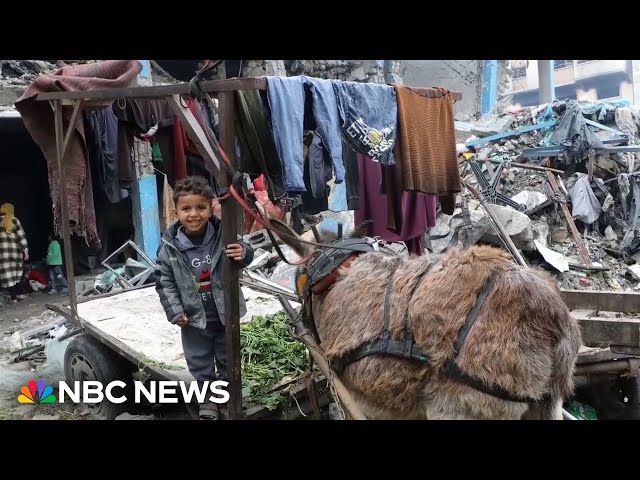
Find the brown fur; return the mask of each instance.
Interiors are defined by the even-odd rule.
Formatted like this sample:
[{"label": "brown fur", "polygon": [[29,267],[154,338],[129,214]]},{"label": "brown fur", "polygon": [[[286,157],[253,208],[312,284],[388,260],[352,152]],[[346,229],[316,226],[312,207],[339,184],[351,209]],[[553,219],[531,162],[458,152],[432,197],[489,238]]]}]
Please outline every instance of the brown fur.
[{"label": "brown fur", "polygon": [[[571,316],[552,277],[543,270],[521,267],[511,262],[508,254],[493,247],[475,246],[468,249],[448,251],[433,269],[423,277],[412,299],[411,292],[417,279],[431,261],[425,257],[402,258],[378,253],[362,254],[347,270],[343,271],[330,291],[313,298],[314,317],[322,346],[329,359],[338,357],[377,337],[383,328],[383,304],[388,281],[394,282],[390,301],[390,328],[394,339],[402,339],[407,310],[416,343],[433,361],[428,367],[399,357],[372,355],[348,365],[341,378],[370,418],[432,418],[519,419],[530,406],[538,410],[542,419],[557,415],[558,403],[572,394],[574,366],[581,340],[578,324]],[[494,271],[498,271],[498,278],[463,346],[456,362],[463,372],[522,397],[538,399],[549,393],[552,398],[543,405],[501,400],[443,375],[440,370],[452,353],[456,336],[483,285]],[[398,270],[391,277],[390,273],[396,265]]]}]

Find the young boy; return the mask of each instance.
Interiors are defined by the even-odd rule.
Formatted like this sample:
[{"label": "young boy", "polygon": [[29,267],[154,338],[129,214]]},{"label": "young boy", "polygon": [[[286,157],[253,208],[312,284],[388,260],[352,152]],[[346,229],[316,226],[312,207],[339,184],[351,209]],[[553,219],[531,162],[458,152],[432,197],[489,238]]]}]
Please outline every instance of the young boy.
[{"label": "young boy", "polygon": [[60,293],[68,293],[68,284],[62,268],[63,263],[61,249],[59,241],[51,234],[49,234],[48,239],[49,242],[47,256],[47,263],[49,271],[49,276],[51,288],[49,294],[53,295],[58,293],[58,286],[61,286]]},{"label": "young boy", "polygon": [[[188,369],[202,387],[203,381],[227,380],[224,289],[222,281],[222,272],[225,253],[229,260],[245,266],[251,263],[254,252],[250,245],[244,242],[232,243],[223,248],[221,221],[213,212],[214,192],[203,177],[191,176],[176,182],[173,195],[178,221],[164,233],[157,257],[156,286],[160,301],[169,321],[181,327],[182,342]],[[200,406],[200,418],[214,418],[217,409],[214,404],[206,402]],[[245,300],[240,294],[240,317],[246,314]],[[216,377],[214,366],[218,373]]]}]

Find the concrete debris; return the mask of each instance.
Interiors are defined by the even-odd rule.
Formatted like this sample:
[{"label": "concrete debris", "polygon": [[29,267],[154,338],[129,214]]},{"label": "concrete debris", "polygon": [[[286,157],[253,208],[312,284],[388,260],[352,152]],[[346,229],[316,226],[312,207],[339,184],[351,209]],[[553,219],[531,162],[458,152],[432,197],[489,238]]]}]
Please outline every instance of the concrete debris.
[{"label": "concrete debris", "polygon": [[[510,207],[499,205],[492,205],[492,210],[517,248],[525,250],[532,250],[534,247],[533,243],[534,233],[531,219],[525,214]],[[471,243],[475,243],[479,240],[501,246],[502,242],[494,229],[488,216],[485,211],[481,206],[476,204],[476,208],[469,207],[472,229],[469,236]]]},{"label": "concrete debris", "polygon": [[156,417],[153,415],[136,415],[125,412],[116,417],[115,420],[156,420]]},{"label": "concrete debris", "polygon": [[[533,107],[510,107],[497,109],[477,120],[456,121],[456,138],[461,177],[481,191],[481,183],[468,163],[477,161],[489,183],[504,197],[487,197],[509,235],[530,265],[545,268],[556,275],[560,288],[634,292],[640,289],[640,207],[640,142],[640,110],[626,100],[583,102],[557,100],[552,103]],[[472,194],[463,190],[459,203],[465,198],[469,205],[470,225],[464,226],[462,217],[438,215],[437,223],[429,235],[428,249],[435,253],[452,246],[463,247],[463,237],[468,245],[485,243],[504,246]],[[583,245],[593,266],[589,269],[580,253],[577,241]],[[548,171],[558,184],[557,194],[549,187]],[[505,197],[524,207],[521,212],[501,199]],[[563,203],[570,213],[570,223],[562,211]],[[466,226],[466,236],[457,235]]]}]

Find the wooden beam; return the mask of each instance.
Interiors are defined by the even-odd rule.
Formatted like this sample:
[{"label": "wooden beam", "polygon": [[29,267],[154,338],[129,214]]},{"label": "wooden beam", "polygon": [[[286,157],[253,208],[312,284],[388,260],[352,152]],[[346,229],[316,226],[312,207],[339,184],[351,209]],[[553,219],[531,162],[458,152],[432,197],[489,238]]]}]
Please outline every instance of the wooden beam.
[{"label": "wooden beam", "polygon": [[629,292],[618,292],[579,290],[561,290],[561,294],[564,302],[570,310],[586,310],[607,311],[629,313],[640,313],[640,294]]},{"label": "wooden beam", "polygon": [[614,345],[632,347],[640,347],[640,319],[636,318],[616,318],[588,317],[585,313],[578,314],[572,313],[572,315],[579,323],[582,335],[582,341],[584,345],[591,346],[607,346]]},{"label": "wooden beam", "polygon": [[[225,324],[227,355],[228,389],[230,396],[228,404],[228,412],[231,420],[243,418],[241,365],[240,358],[240,329],[239,298],[241,294],[239,282],[239,268],[223,254],[224,258],[223,270],[225,313]],[[233,92],[222,92],[219,98],[220,137],[222,146],[232,166],[236,166],[235,147],[235,105]],[[238,230],[238,203],[233,199],[229,199],[222,202],[222,222],[224,246],[237,242]],[[228,170],[223,177],[222,187],[230,186],[232,178]]]},{"label": "wooden beam", "polygon": [[218,185],[223,185],[225,181],[223,177],[222,168],[223,161],[213,149],[210,142],[207,138],[205,132],[189,108],[184,106],[179,95],[174,95],[167,98],[169,106],[185,128],[188,136],[195,144],[198,151],[204,160],[207,168],[214,177]]},{"label": "wooden beam", "polygon": [[[561,207],[566,220],[569,226],[584,263],[588,268],[593,265],[585,245],[582,240],[571,215],[565,202],[561,202]],[[547,177],[553,192],[560,198],[560,194],[558,186],[554,176],[551,172],[547,171]]]},{"label": "wooden beam", "polygon": [[82,106],[82,100],[76,102],[71,117],[66,134],[64,132],[64,125],[62,113],[62,104],[58,101],[54,102],[54,123],[56,138],[56,150],[57,167],[59,179],[59,193],[64,251],[65,266],[68,283],[68,289],[71,314],[74,322],[84,329],[83,321],[78,315],[75,282],[75,274],[73,266],[73,256],[69,224],[68,203],[66,188],[66,180],[64,168],[64,159],[67,151],[71,136],[75,128],[75,124]]},{"label": "wooden beam", "polygon": [[[106,100],[115,100],[119,98],[161,98],[176,95],[190,95],[191,91],[189,83],[178,83],[180,84],[142,87],[135,87],[78,91],[48,92],[41,93],[37,95],[36,100],[51,100],[74,99],[93,100],[97,99]],[[203,81],[200,85],[204,91],[213,93],[218,92],[225,92],[237,90],[266,90],[266,77],[258,78],[245,78]]]},{"label": "wooden beam", "polygon": [[[121,98],[136,98],[159,99],[175,95],[191,95],[191,89],[188,82],[169,85],[165,85],[142,87],[132,87],[108,89],[76,91],[50,92],[39,93],[36,97],[37,101],[64,100],[100,100],[111,101]],[[267,77],[252,77],[250,78],[243,78],[202,81],[200,85],[203,91],[214,94],[239,90],[267,90]],[[459,101],[463,98],[462,92],[452,90],[451,94],[454,100]],[[420,87],[411,87],[418,92]]]}]

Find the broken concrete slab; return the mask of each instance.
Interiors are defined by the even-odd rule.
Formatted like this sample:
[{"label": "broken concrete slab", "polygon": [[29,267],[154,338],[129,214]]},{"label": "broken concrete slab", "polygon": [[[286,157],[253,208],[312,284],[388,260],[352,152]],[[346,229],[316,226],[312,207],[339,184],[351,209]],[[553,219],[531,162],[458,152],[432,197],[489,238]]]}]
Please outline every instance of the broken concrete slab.
[{"label": "broken concrete slab", "polygon": [[[517,248],[524,250],[533,250],[535,247],[533,243],[534,233],[531,219],[525,214],[510,207],[492,204],[490,207],[505,230]],[[472,227],[469,233],[469,239],[471,243],[475,243],[480,240],[501,246],[503,243],[494,228],[488,216],[479,205],[475,209],[470,205],[470,215]]]},{"label": "broken concrete slab", "polygon": [[480,137],[484,137],[502,132],[508,129],[513,123],[515,119],[513,116],[509,115],[501,116],[490,114],[485,114],[471,126],[471,132]]},{"label": "broken concrete slab", "polygon": [[533,222],[534,235],[534,239],[541,243],[544,247],[548,247],[549,229],[549,225],[544,217],[536,221]]},{"label": "broken concrete slab", "polygon": [[524,190],[511,197],[512,200],[519,204],[526,206],[524,213],[527,215],[531,215],[547,207],[552,203],[544,193],[532,190]]},{"label": "broken concrete slab", "polygon": [[607,226],[604,232],[605,236],[605,239],[609,241],[617,241],[618,238],[617,235],[611,226]]}]

